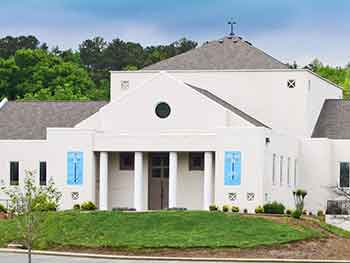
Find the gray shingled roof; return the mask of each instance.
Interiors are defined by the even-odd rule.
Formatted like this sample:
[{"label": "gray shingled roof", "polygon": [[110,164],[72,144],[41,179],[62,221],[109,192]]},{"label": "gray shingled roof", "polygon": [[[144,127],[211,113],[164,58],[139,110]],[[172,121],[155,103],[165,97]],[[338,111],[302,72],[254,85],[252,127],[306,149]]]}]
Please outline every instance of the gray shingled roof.
[{"label": "gray shingled roof", "polygon": [[337,99],[329,99],[325,101],[322,109],[315,127],[312,136],[314,138],[344,139],[350,139],[350,101]]},{"label": "gray shingled roof", "polygon": [[16,140],[20,139],[27,140],[39,140],[46,139],[46,128],[51,127],[73,127],[80,122],[98,111],[103,106],[109,102],[103,101],[74,102],[72,101],[61,102],[55,101],[30,102],[20,101],[8,101],[0,110],[0,140]]},{"label": "gray shingled roof", "polygon": [[240,69],[288,69],[287,65],[281,62],[245,41],[238,37],[225,37],[223,39],[206,43],[202,46],[165,60],[159,62],[144,68],[146,70],[217,70]]},{"label": "gray shingled roof", "polygon": [[211,100],[219,104],[228,110],[241,117],[242,118],[255,126],[269,128],[269,127],[251,116],[240,110],[224,100],[220,98],[214,94],[204,89],[194,86],[190,84],[186,83],[186,85],[192,88],[198,92],[205,96]]}]

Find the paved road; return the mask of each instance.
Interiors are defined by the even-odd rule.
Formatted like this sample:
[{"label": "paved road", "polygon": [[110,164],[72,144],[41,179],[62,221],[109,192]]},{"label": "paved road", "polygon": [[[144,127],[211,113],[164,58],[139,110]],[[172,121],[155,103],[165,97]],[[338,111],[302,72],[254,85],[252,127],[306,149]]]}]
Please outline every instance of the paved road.
[{"label": "paved road", "polygon": [[[134,260],[123,260],[101,259],[82,258],[70,257],[63,257],[39,255],[33,255],[32,259],[32,263],[164,263],[167,261],[154,261]],[[27,263],[27,255],[23,254],[0,253],[0,263]],[[170,262],[175,263],[194,263],[192,262],[172,261]],[[200,263],[199,261],[195,263]]]}]

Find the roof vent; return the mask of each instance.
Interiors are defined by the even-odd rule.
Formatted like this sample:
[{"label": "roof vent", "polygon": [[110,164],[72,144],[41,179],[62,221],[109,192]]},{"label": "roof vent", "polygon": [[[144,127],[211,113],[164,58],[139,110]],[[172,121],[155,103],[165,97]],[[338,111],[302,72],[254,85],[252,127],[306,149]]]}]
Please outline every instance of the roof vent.
[{"label": "roof vent", "polygon": [[0,105],[0,109],[8,102],[7,98],[5,98],[1,100]]}]

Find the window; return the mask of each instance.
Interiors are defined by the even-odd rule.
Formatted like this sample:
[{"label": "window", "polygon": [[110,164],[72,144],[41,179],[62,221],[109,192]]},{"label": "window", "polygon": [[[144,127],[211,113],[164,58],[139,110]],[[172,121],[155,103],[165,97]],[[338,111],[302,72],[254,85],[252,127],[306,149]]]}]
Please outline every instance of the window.
[{"label": "window", "polygon": [[284,185],[283,184],[283,156],[280,156],[280,186]]},{"label": "window", "polygon": [[349,162],[341,162],[340,165],[340,174],[339,183],[339,187],[343,188],[344,187],[350,187],[349,182]]},{"label": "window", "polygon": [[82,185],[83,183],[83,152],[68,152],[67,155],[67,184],[70,185]]},{"label": "window", "polygon": [[124,152],[120,153],[120,170],[134,170],[134,153],[130,152]]},{"label": "window", "polygon": [[287,165],[287,182],[288,186],[291,186],[291,181],[290,178],[291,180],[290,175],[290,162],[291,158],[289,157],[288,156]]},{"label": "window", "polygon": [[295,159],[294,162],[294,187],[298,186],[297,185],[297,159]]},{"label": "window", "polygon": [[169,116],[171,111],[170,107],[167,103],[163,102],[159,103],[156,107],[155,112],[158,117],[163,119],[168,117]]},{"label": "window", "polygon": [[295,88],[296,86],[296,80],[292,79],[291,79],[287,81],[287,87],[290,88]]},{"label": "window", "polygon": [[13,162],[15,161],[11,162],[10,163],[10,185],[19,185],[19,162]]},{"label": "window", "polygon": [[198,171],[204,170],[204,153],[202,152],[191,152],[193,153],[189,153],[189,170],[200,170]]},{"label": "window", "polygon": [[39,171],[39,177],[40,185],[46,185],[47,183],[47,167],[46,162],[40,162]]},{"label": "window", "polygon": [[273,154],[273,160],[272,167],[273,165],[272,170],[272,182],[274,186],[276,183],[276,154]]}]

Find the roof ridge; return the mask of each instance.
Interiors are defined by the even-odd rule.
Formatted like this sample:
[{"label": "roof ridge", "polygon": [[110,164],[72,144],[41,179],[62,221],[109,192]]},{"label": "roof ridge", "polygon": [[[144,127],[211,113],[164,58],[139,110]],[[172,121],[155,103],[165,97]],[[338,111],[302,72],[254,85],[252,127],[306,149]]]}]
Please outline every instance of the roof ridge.
[{"label": "roof ridge", "polygon": [[282,65],[287,66],[287,65],[288,64],[284,63],[273,56],[267,53],[261,49],[252,44],[250,45],[245,41],[242,39],[238,40],[240,41],[251,48],[253,48],[264,55],[265,55],[271,58]]},{"label": "roof ridge", "polygon": [[270,127],[261,122],[250,115],[244,112],[216,95],[205,89],[200,88],[195,86],[188,83],[184,83],[188,86],[205,96],[211,100],[219,104],[237,115],[245,120],[258,127],[264,127],[270,129]]},{"label": "roof ridge", "polygon": [[143,70],[173,70],[214,69],[286,69],[288,68],[287,64],[268,54],[241,37],[237,36],[230,37],[224,36],[226,37],[211,41],[207,41],[202,45],[177,55],[157,62],[144,67]]}]

